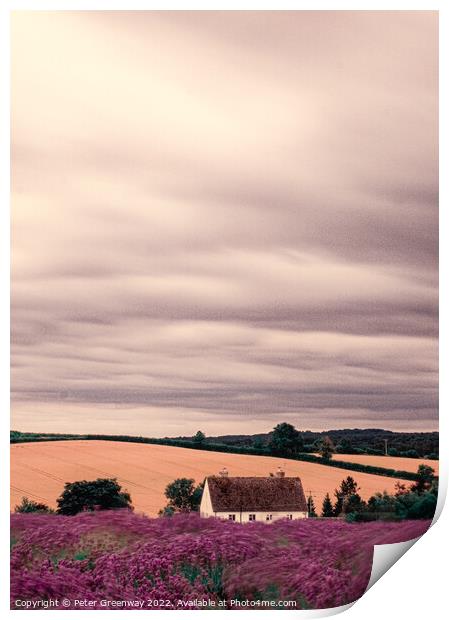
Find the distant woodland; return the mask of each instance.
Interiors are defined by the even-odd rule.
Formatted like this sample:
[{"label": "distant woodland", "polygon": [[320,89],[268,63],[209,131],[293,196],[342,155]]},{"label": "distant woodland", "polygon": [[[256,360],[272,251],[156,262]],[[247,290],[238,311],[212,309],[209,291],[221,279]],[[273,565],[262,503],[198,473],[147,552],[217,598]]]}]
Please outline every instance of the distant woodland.
[{"label": "distant woodland", "polygon": [[[399,456],[413,458],[421,458],[438,459],[439,451],[439,432],[397,432],[381,429],[341,429],[318,432],[306,431],[300,432],[302,439],[304,452],[316,452],[320,443],[325,436],[329,436],[335,445],[336,454],[360,454],[385,455],[385,439],[387,443],[388,456]],[[272,433],[245,435],[227,435],[207,438],[210,443],[221,443],[232,446],[266,446],[270,444]]]}]

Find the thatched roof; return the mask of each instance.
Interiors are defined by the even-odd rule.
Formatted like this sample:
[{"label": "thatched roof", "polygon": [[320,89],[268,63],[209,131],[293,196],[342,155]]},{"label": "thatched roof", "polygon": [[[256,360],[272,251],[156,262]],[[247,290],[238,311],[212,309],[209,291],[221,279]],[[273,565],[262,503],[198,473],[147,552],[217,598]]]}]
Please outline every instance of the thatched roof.
[{"label": "thatched roof", "polygon": [[212,505],[214,512],[229,511],[233,512],[244,511],[281,511],[292,512],[299,511],[303,512],[307,511],[307,504],[300,478],[296,477],[240,477],[212,476],[207,479]]}]

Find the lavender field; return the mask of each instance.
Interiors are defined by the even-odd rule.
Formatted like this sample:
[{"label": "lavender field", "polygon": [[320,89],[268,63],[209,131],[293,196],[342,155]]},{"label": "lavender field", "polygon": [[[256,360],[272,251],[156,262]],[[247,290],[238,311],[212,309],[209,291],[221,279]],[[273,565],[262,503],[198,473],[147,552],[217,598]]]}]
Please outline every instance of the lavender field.
[{"label": "lavender field", "polygon": [[273,524],[253,523],[243,525],[190,515],[150,519],[125,510],[84,513],[71,517],[37,514],[12,514],[11,519],[12,546],[11,555],[11,605],[13,609],[44,605],[43,601],[54,601],[58,609],[107,608],[218,608],[237,609],[245,605],[255,609],[264,600],[277,607],[279,601],[290,601],[290,608],[327,608],[349,603],[362,595],[369,581],[374,545],[405,541],[423,534],[430,525],[429,521],[350,523],[333,520],[280,521]]}]

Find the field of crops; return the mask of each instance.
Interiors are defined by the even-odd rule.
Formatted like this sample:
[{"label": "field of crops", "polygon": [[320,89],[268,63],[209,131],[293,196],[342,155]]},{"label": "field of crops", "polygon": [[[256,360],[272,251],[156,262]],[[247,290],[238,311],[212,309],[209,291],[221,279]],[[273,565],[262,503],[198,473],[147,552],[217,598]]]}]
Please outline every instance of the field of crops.
[{"label": "field of crops", "polygon": [[[100,477],[117,477],[122,486],[130,492],[135,510],[154,517],[165,504],[164,491],[167,484],[178,477],[190,477],[201,483],[206,475],[217,474],[223,466],[227,467],[231,476],[266,476],[280,465],[288,476],[300,476],[306,493],[312,492],[316,506],[320,510],[325,492],[332,493],[344,477],[351,474],[361,487],[360,494],[365,500],[378,491],[394,491],[395,479],[381,476],[328,467],[320,464],[287,460],[280,458],[200,451],[168,446],[121,442],[77,440],[18,444],[11,445],[11,509],[20,502],[22,495],[45,503],[53,507],[66,482],[86,479],[91,480]],[[415,472],[420,461],[410,458]]]},{"label": "field of crops", "polygon": [[403,471],[416,472],[419,465],[422,464],[428,465],[434,469],[437,476],[439,475],[439,461],[435,460],[420,458],[411,458],[373,455],[335,454],[333,458],[350,463],[358,463],[378,467],[389,468]]},{"label": "field of crops", "polygon": [[351,524],[335,520],[280,521],[270,525],[262,523],[239,524],[211,519],[201,519],[196,515],[180,515],[170,518],[151,519],[123,510],[83,513],[73,517],[50,515],[12,514],[11,605],[17,609],[17,601],[57,600],[60,608],[80,609],[78,601],[91,601],[90,608],[182,608],[186,606],[219,608],[219,601],[226,601],[227,609],[238,608],[240,604],[259,609],[263,601],[272,601],[271,606],[286,600],[291,608],[327,608],[349,603],[362,595],[369,581],[374,544],[391,543],[412,539],[424,533],[430,521],[383,522]]}]

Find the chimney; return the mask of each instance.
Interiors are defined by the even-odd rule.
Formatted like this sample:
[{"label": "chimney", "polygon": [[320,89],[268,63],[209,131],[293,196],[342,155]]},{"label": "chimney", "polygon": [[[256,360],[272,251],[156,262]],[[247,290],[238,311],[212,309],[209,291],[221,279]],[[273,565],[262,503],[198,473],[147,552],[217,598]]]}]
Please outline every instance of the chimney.
[{"label": "chimney", "polygon": [[280,478],[285,477],[285,473],[283,469],[280,467],[279,466],[276,472],[276,477]]},{"label": "chimney", "polygon": [[226,467],[223,467],[219,473],[220,477],[228,477],[228,471]]}]

